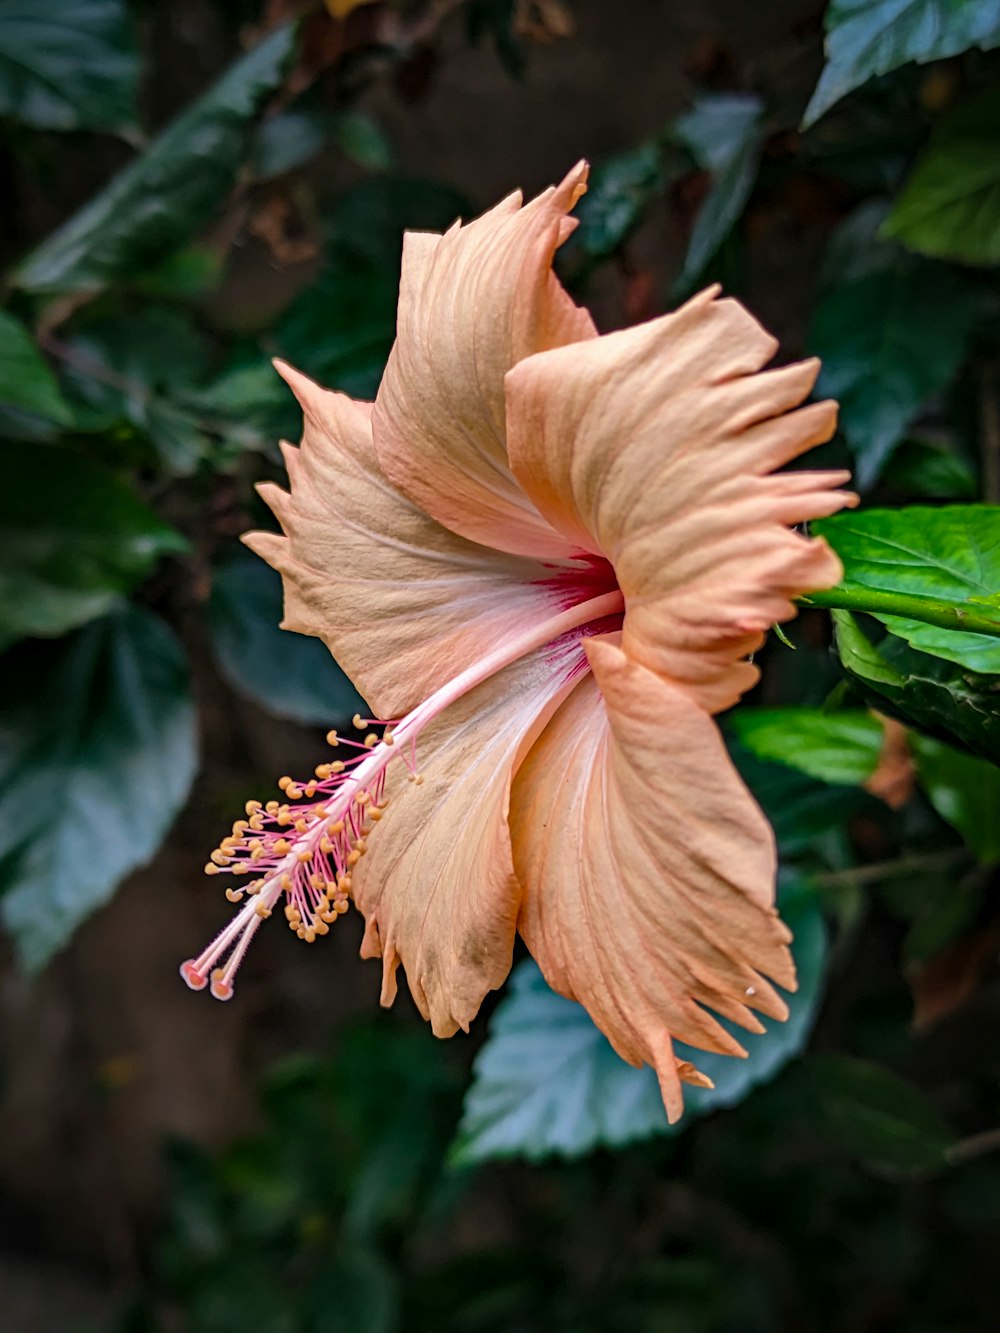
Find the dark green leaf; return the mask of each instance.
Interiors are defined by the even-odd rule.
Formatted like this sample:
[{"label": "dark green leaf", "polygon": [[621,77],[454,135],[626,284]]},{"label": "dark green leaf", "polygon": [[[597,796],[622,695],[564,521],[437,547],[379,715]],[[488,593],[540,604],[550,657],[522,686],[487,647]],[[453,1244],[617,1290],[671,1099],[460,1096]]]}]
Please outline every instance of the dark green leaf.
[{"label": "dark green leaf", "polygon": [[365,170],[376,172],[389,170],[393,164],[393,154],[391,146],[377,123],[371,116],[359,111],[343,111],[335,117],[332,127],[332,139],[345,155]]},{"label": "dark green leaf", "polygon": [[883,743],[883,726],[871,713],[859,709],[828,713],[814,708],[782,707],[742,709],[730,715],[728,726],[742,744],[760,758],[782,763],[827,783],[846,785],[862,785],[877,767]]},{"label": "dark green leaf", "polygon": [[106,612],[166,554],[184,551],[186,544],[178,532],[164,524],[115,474],[85,457],[52,446],[2,446],[4,485],[0,489],[0,527],[5,535],[0,545],[0,647],[26,636],[55,637]]},{"label": "dark green leaf", "polygon": [[327,1262],[310,1283],[305,1296],[305,1318],[302,1333],[393,1333],[398,1327],[396,1277],[393,1266],[373,1252],[357,1250],[343,1252]]},{"label": "dark green leaf", "polygon": [[14,274],[14,282],[27,289],[42,292],[97,291],[120,276],[146,269],[190,239],[209,219],[234,182],[248,150],[254,118],[267,96],[278,87],[294,47],[294,25],[287,25],[275,31],[229,69],[213,87],[172,123],[155,142],[92,200],[23,261]]},{"label": "dark green leaf", "polygon": [[947,742],[960,744],[973,753],[1000,764],[1000,697],[995,676],[977,674],[944,659],[917,651],[889,632],[876,643],[862,627],[862,620],[874,627],[875,623],[866,617],[859,619],[844,611],[835,611],[836,645],[842,663],[855,689],[868,704]]},{"label": "dark green leaf", "polygon": [[[317,278],[296,298],[272,335],[278,353],[327,387],[338,389],[355,397],[374,398],[395,334],[395,318],[399,272],[365,256],[334,248]],[[278,384],[274,393],[284,396]]]},{"label": "dark green leaf", "polygon": [[1000,89],[994,89],[942,117],[884,225],[882,233],[923,254],[968,264],[993,265],[1000,263],[1000,154],[996,151],[1000,138]]},{"label": "dark green leaf", "polygon": [[99,621],[58,644],[27,643],[0,659],[0,696],[3,700],[0,796],[0,857],[4,891],[0,911],[26,966],[38,969],[67,943],[79,923],[110,898],[121,879],[154,855],[185,799],[196,769],[194,713],[182,648],[164,622],[133,607]]},{"label": "dark green leaf", "polygon": [[120,132],[135,128],[135,102],[139,65],[133,30],[124,0],[0,0],[0,113],[37,128],[61,130],[87,129]]},{"label": "dark green leaf", "polygon": [[844,1149],[874,1168],[897,1176],[942,1169],[953,1137],[934,1107],[917,1088],[892,1072],[865,1061],[839,1055],[827,1054],[811,1056],[800,1071],[815,1100],[818,1113],[831,1145]]},{"label": "dark green leaf", "polygon": [[982,863],[987,864],[1000,859],[1000,767],[927,737],[916,735],[910,740],[921,783],[936,811],[959,832]]},{"label": "dark green leaf", "polygon": [[[176,476],[187,476],[208,459],[219,468],[229,456],[277,439],[273,430],[262,438],[259,425],[233,393],[224,392],[219,380],[205,388],[199,386],[211,362],[212,348],[184,309],[147,305],[134,313],[120,313],[111,319],[85,319],[63,343],[63,380],[72,404],[76,430],[112,438],[119,444],[135,441],[151,445],[162,468]],[[263,359],[255,365],[256,375],[268,382],[273,424],[285,420],[274,406],[281,398],[281,381]]]},{"label": "dark green leaf", "polygon": [[763,760],[738,743],[731,746],[734,763],[772,826],[782,859],[817,853],[842,839],[849,820],[873,800],[855,786],[832,786],[787,765]]},{"label": "dark green leaf", "polygon": [[884,487],[906,498],[945,500],[971,500],[977,496],[977,481],[975,473],[969,462],[943,443],[922,439],[908,439],[896,448],[883,474]]},{"label": "dark green leaf", "polygon": [[870,80],[909,62],[923,63],[952,56],[974,46],[985,50],[1000,44],[1000,3],[996,0],[832,0],[826,15],[826,65],[806,111],[802,125],[809,126],[848,93]]},{"label": "dark green leaf", "polygon": [[[599,1146],[615,1147],[669,1131],[655,1074],[648,1068],[634,1068],[620,1059],[581,1006],[550,991],[533,961],[525,961],[514,972],[508,994],[494,1013],[488,1040],[477,1057],[452,1160],[462,1163],[515,1155],[535,1160],[554,1154],[575,1158]],[[759,1083],[767,1081],[805,1046],[818,1002],[826,950],[825,930],[815,900],[806,886],[796,884],[787,894],[782,913],[795,934],[794,951],[799,973],[799,991],[789,998],[790,1018],[760,1036],[737,1032],[750,1055],[744,1060],[676,1047],[679,1058],[690,1059],[715,1082],[714,1090],[685,1088],[686,1115],[677,1128],[687,1127],[693,1117],[737,1104]]]},{"label": "dark green leaf", "polygon": [[273,713],[301,723],[331,726],[346,721],[364,704],[321,640],[278,628],[282,617],[282,592],[280,575],[259,558],[242,552],[221,565],[214,573],[210,614],[213,644],[221,670],[233,686]]},{"label": "dark green leaf", "polygon": [[[840,587],[849,591],[871,589],[887,593],[912,594],[969,613],[995,613],[1000,623],[1000,505],[954,505],[950,506],[863,510],[839,515],[813,524],[813,532],[826,538],[844,563],[844,576]],[[980,673],[1000,674],[1000,638],[988,634],[963,632],[872,610],[889,629],[923,652],[930,653]]]},{"label": "dark green leaf", "polygon": [[872,232],[882,218],[879,208],[868,206],[842,228],[832,242],[825,287],[815,310],[808,349],[823,360],[817,393],[839,400],[841,426],[857,461],[856,473],[859,486],[870,486],[922,407],[949,383],[965,356],[968,340],[980,310],[980,293],[964,273],[885,244],[873,244]]},{"label": "dark green leaf", "polygon": [[27,329],[6,312],[0,310],[0,405],[30,412],[64,425],[69,421],[69,412],[60,392],[54,376],[35,345]]},{"label": "dark green leaf", "polygon": [[673,128],[680,143],[689,150],[698,166],[710,174],[711,184],[692,229],[682,270],[674,285],[675,294],[687,293],[701,276],[743,212],[757,176],[763,140],[763,104],[757,96],[743,94],[718,94],[700,98],[691,111],[680,117]]},{"label": "dark green leaf", "polygon": [[584,269],[616,252],[638,226],[649,204],[663,189],[667,176],[663,147],[657,142],[646,142],[633,149],[603,160],[594,167],[585,194],[573,212],[579,225],[560,252],[560,258],[572,267]]}]

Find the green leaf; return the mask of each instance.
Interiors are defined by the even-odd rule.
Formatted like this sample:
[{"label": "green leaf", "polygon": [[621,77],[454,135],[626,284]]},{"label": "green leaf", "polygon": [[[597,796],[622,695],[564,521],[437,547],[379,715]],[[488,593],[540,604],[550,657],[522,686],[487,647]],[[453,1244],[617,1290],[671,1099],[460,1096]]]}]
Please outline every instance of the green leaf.
[{"label": "green leaf", "polygon": [[772,826],[782,859],[815,853],[829,844],[831,839],[841,838],[851,817],[861,811],[872,798],[855,786],[833,786],[782,763],[766,762],[738,743],[731,746],[731,755],[738,770]]},{"label": "green leaf", "polygon": [[[574,1158],[601,1146],[616,1148],[653,1135],[670,1133],[655,1075],[649,1067],[634,1068],[620,1059],[581,1006],[551,992],[534,962],[528,960],[515,969],[507,994],[493,1015],[489,1036],[478,1056],[451,1160],[460,1164],[519,1155],[535,1161],[553,1154]],[[799,990],[789,998],[790,1018],[761,1036],[737,1032],[749,1055],[745,1060],[675,1047],[679,1058],[689,1058],[716,1083],[714,1089],[685,1088],[686,1115],[674,1130],[686,1127],[694,1117],[737,1104],[757,1085],[768,1080],[804,1048],[817,1008],[826,953],[825,929],[813,895],[804,884],[796,884],[787,894],[782,913],[796,936],[793,948],[799,972]]]},{"label": "green leaf", "polygon": [[837,1145],[877,1170],[893,1175],[919,1174],[943,1168],[954,1136],[921,1091],[891,1071],[859,1059],[826,1053],[809,1057],[799,1071],[816,1103],[816,1112],[831,1144]]},{"label": "green leaf", "polygon": [[743,212],[756,180],[764,138],[762,100],[753,94],[718,94],[700,98],[691,110],[675,122],[674,132],[679,142],[690,151],[698,166],[710,174],[711,184],[692,229],[682,270],[674,285],[674,295],[686,294],[699,279]]},{"label": "green leaf", "polygon": [[909,62],[924,63],[953,56],[974,46],[986,50],[1000,44],[1000,3],[996,0],[832,0],[826,15],[826,65],[803,118],[803,128],[811,124],[852,90]]},{"label": "green leaf", "polygon": [[3,701],[0,754],[0,862],[3,891],[0,912],[25,965],[38,969],[68,942],[78,924],[109,899],[122,878],[153,856],[185,799],[196,770],[195,720],[183,649],[165,623],[143,610],[129,608],[99,621],[58,644],[27,643],[0,659],[0,697]]},{"label": "green leaf", "polygon": [[136,127],[135,102],[140,62],[125,0],[0,0],[0,116],[7,115],[35,128],[59,130],[102,130],[120,133]]},{"label": "green leaf", "polygon": [[987,864],[1000,860],[1000,767],[925,736],[913,735],[910,741],[921,783],[931,803],[940,816],[957,830],[982,863]]},{"label": "green leaf", "polygon": [[18,321],[4,311],[0,311],[0,405],[30,412],[61,424],[69,423],[70,414],[54,376],[38,350],[28,330]]},{"label": "green leaf", "polygon": [[211,348],[186,312],[181,309],[149,305],[133,313],[121,313],[98,320],[87,316],[65,340],[63,380],[72,402],[77,430],[103,435],[141,437],[151,443],[164,469],[177,476],[190,475],[213,450],[214,442],[196,404],[197,390],[193,387],[205,376]]},{"label": "green leaf", "polygon": [[213,646],[220,668],[233,687],[274,713],[300,723],[332,726],[348,719],[365,704],[319,639],[278,628],[282,615],[282,577],[261,559],[241,552],[220,565],[213,575],[210,621]]},{"label": "green leaf", "polygon": [[124,275],[148,268],[189,240],[211,218],[219,202],[227,194],[248,151],[254,119],[264,101],[279,85],[294,48],[294,25],[284,25],[262,41],[166,129],[147,150],[110,182],[99,194],[34,251],[16,269],[12,280],[25,289],[41,292],[96,291]]},{"label": "green leaf", "polygon": [[980,310],[980,294],[966,274],[886,244],[873,244],[872,232],[881,220],[882,210],[868,206],[834,235],[827,267],[828,278],[814,313],[808,348],[823,361],[816,394],[834,398],[840,402],[840,425],[857,460],[856,475],[860,487],[870,486],[922,407],[948,385],[966,355],[967,344]]},{"label": "green leaf", "polygon": [[908,498],[944,500],[975,500],[978,491],[976,475],[969,462],[946,444],[924,439],[908,439],[896,448],[883,475],[883,483],[886,488]]},{"label": "green leaf", "polygon": [[[811,531],[826,538],[844,563],[844,577],[838,589],[862,594],[866,591],[920,596],[967,614],[994,614],[1000,624],[1000,505],[954,505],[938,507],[909,507],[898,509],[872,509],[842,514],[813,524]],[[1000,637],[949,629],[861,605],[914,647],[980,673],[1000,673]]]},{"label": "green leaf", "polygon": [[827,713],[820,709],[800,707],[738,709],[728,720],[728,727],[742,744],[758,757],[787,765],[826,783],[845,785],[862,785],[877,768],[883,741],[883,726],[871,713],[863,710],[849,710]]},{"label": "green leaf", "polygon": [[982,757],[1000,764],[1000,697],[995,676],[978,674],[938,657],[918,651],[890,632],[875,643],[861,623],[876,624],[865,616],[860,619],[845,611],[835,611],[836,647],[842,663],[854,687],[866,703],[944,741],[960,745]]},{"label": "green leaf", "polygon": [[107,612],[132,587],[150,572],[161,556],[186,550],[185,540],[137,499],[125,483],[107,469],[85,457],[54,447],[5,445],[1,450],[4,484],[0,489],[0,526],[5,534],[0,547],[0,648],[24,636],[55,637]]},{"label": "green leaf", "polygon": [[663,147],[655,141],[648,141],[630,150],[605,159],[596,164],[589,179],[587,191],[573,212],[578,224],[567,243],[559,251],[560,260],[574,269],[584,270],[615,253],[625,242],[640,223],[650,203],[664,188],[668,174]]},{"label": "green leaf", "polygon": [[884,225],[882,233],[923,254],[968,264],[989,266],[1000,263],[1000,155],[996,151],[1000,136],[1000,90],[995,88],[947,113],[935,126],[930,139]]}]

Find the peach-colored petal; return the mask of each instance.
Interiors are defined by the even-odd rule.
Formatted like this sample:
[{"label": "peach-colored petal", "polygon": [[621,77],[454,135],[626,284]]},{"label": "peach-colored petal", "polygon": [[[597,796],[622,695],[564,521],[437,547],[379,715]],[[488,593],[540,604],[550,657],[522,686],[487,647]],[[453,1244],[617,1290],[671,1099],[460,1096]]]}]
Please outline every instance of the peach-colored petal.
[{"label": "peach-colored petal", "polygon": [[248,533],[247,544],[282,573],[285,586],[285,628],[322,637],[378,716],[395,718],[532,620],[543,619],[559,608],[559,596],[549,582],[559,569],[494,551],[463,539],[433,521],[390,484],[379,471],[372,446],[369,405],[324,390],[288,367],[279,367],[304,407],[305,427],[301,448],[283,447],[291,493],[269,484],[260,491],[279,518],[286,534]]},{"label": "peach-colored petal", "polygon": [[756,670],[743,659],[760,646],[767,627],[794,615],[793,597],[838,582],[841,564],[823,541],[792,532],[791,526],[835,512],[856,498],[840,490],[847,472],[771,474],[834,433],[836,404],[825,402],[797,408],[813,387],[819,365],[814,360],[762,373],[777,344],[737,301],[714,299],[718,289],[709,289],[669,316],[581,344],[537,354],[519,363],[507,376],[509,452],[514,472],[541,511],[572,543],[610,558],[627,601],[623,646],[632,658],[683,685],[712,712],[729,706],[756,680]]},{"label": "peach-colored petal", "polygon": [[391,1004],[396,994],[396,967],[403,965],[414,1001],[440,1037],[468,1027],[487,992],[501,985],[509,970],[521,891],[513,872],[507,817],[511,778],[523,751],[532,743],[585,664],[579,645],[540,651],[493,677],[452,706],[421,737],[417,746],[418,781],[410,781],[398,767],[388,787],[389,806],[370,835],[368,849],[353,876],[353,895],[367,922],[362,954],[383,959],[383,1004]]},{"label": "peach-colored petal", "polygon": [[522,207],[517,193],[472,223],[454,227],[440,239],[412,233],[405,238],[396,341],[376,401],[373,424],[380,466],[393,482],[418,505],[444,525],[467,538],[510,552],[540,556],[567,555],[569,544],[542,519],[511,474],[506,453],[503,378],[512,365],[528,354],[597,336],[590,316],[572,302],[551,270],[553,253],[575,225],[566,215],[585,188],[586,166],[580,163],[562,182]]},{"label": "peach-colored petal", "polygon": [[552,988],[583,1003],[623,1059],[656,1067],[669,1117],[675,1121],[683,1107],[679,1080],[691,1081],[695,1070],[677,1070],[672,1038],[709,1050],[741,1055],[742,1049],[703,1005],[754,1032],[761,1028],[751,1009],[782,1019],[787,1007],[763,977],[794,988],[794,967],[787,946],[789,935],[773,908],[775,853],[770,829],[731,764],[715,724],[688,694],[628,658],[610,636],[586,641],[592,672],[560,707],[520,767],[513,786],[510,818],[516,872],[524,889],[519,929]]}]

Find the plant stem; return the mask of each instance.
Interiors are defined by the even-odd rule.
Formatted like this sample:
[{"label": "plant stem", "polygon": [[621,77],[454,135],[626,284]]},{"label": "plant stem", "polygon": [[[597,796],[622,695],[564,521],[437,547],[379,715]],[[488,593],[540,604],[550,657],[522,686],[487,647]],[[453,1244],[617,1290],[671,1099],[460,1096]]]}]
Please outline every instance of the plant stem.
[{"label": "plant stem", "polygon": [[797,598],[800,606],[867,612],[878,615],[893,615],[934,625],[947,629],[995,636],[1000,637],[1000,614],[985,606],[982,611],[921,595],[857,586],[848,588],[839,587]]}]

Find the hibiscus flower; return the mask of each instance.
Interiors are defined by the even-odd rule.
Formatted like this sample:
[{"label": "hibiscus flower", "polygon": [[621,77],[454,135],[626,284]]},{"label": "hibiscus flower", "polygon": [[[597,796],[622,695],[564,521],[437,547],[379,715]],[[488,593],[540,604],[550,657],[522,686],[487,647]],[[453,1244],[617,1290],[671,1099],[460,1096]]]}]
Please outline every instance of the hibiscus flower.
[{"label": "hibiscus flower", "polygon": [[396,339],[375,404],[355,402],[279,365],[305,413],[301,447],[283,446],[291,489],[261,487],[285,534],[250,533],[245,541],[284,576],[286,628],[322,638],[385,727],[304,782],[281,779],[286,801],[250,805],[207,869],[254,877],[227,892],[243,906],[211,946],[180,969],[189,984],[226,999],[253,933],[281,900],[291,929],[311,942],[354,902],[366,920],[362,955],[382,957],[382,1003],[392,1003],[402,963],[415,1003],[441,1037],[468,1027],[487,992],[504,983],[518,932],[554,990],[581,1002],[624,1060],[655,1066],[670,1119],[682,1113],[681,1083],[705,1080],[672,1052],[673,1039],[710,1051],[746,1054],[716,1014],[754,1033],[788,1012],[775,987],[795,988],[788,935],[774,908],[775,852],[769,826],[731,764],[713,716],[733,705],[758,677],[750,659],[771,625],[794,616],[796,596],[836,584],[841,566],[826,545],[793,529],[851,503],[844,472],[775,471],[833,434],[835,404],[803,404],[818,374],[815,360],[765,371],[777,344],[739,303],[708,289],[666,317],[603,336],[552,273],[553,254],[575,225],[567,215],[586,187],[585,163],[525,206],[516,193],[471,224],[405,237]]}]

